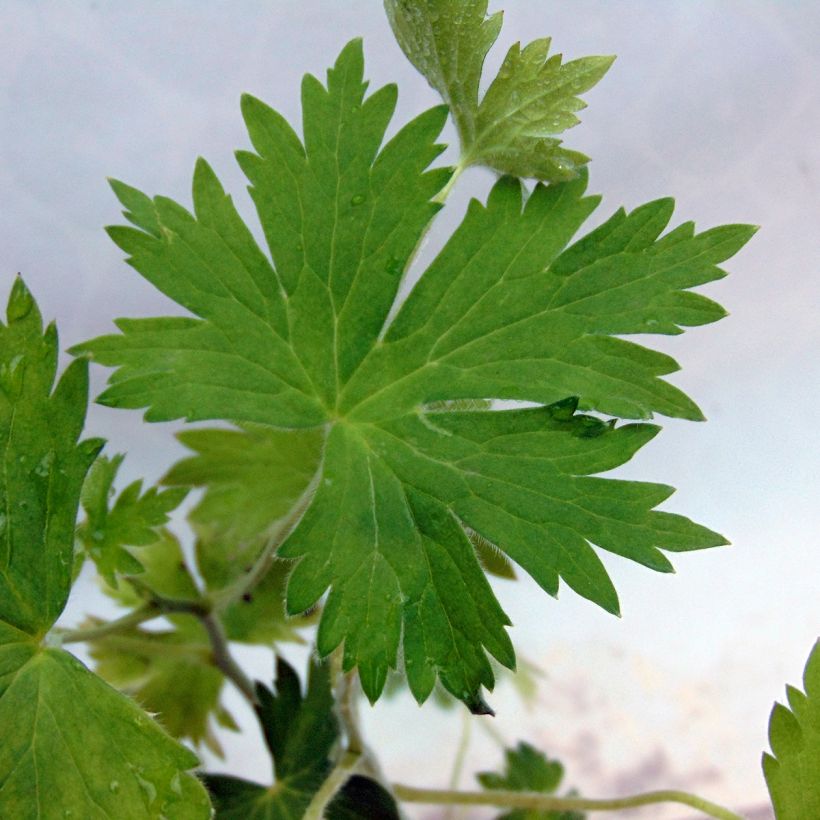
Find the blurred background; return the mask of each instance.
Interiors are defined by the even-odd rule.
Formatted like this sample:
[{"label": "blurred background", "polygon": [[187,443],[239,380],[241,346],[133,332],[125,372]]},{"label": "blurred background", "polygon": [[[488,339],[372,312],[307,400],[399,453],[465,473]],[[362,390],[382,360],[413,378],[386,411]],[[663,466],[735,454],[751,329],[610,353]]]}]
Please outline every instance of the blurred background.
[{"label": "blurred background", "polygon": [[[568,784],[590,797],[667,787],[692,789],[754,817],[770,817],[760,763],[772,701],[783,696],[785,683],[799,684],[803,665],[820,629],[820,545],[818,539],[820,352],[820,4],[801,0],[507,0],[505,26],[484,74],[491,78],[510,43],[548,34],[565,57],[615,53],[619,58],[603,82],[588,95],[582,124],[566,135],[568,145],[592,156],[590,189],[605,196],[591,226],[616,209],[670,194],[677,198],[676,221],[695,219],[701,229],[725,222],[753,222],[763,229],[728,266],[731,276],[702,290],[728,308],[729,319],[678,337],[647,340],[678,358],[683,369],[671,378],[699,403],[709,420],[705,425],[661,419],[665,432],[618,474],[673,484],[679,490],[666,505],[729,536],[733,547],[676,557],[677,575],[664,576],[603,555],[622,597],[623,618],[615,619],[565,589],[557,603],[527,579],[496,583],[497,595],[514,622],[513,641],[534,672],[535,690],[524,693],[507,677],[491,699],[499,717],[474,721],[461,786],[474,787],[473,772],[501,766],[500,741],[529,740],[565,762]],[[252,226],[256,222],[232,151],[249,146],[239,113],[239,95],[246,90],[266,100],[298,127],[300,77],[307,71],[321,77],[347,39],[362,35],[372,87],[396,80],[401,91],[394,128],[438,99],[401,55],[377,0],[281,2],[277,0],[143,0],[139,2],[0,1],[0,272],[4,294],[21,271],[47,318],[58,318],[63,348],[112,329],[112,317],[170,314],[179,310],[128,268],[101,228],[121,218],[106,175],[188,203],[192,165],[200,153],[211,162]],[[403,693],[364,711],[367,733],[391,777],[411,784],[446,787],[465,722],[460,709],[423,708]],[[139,413],[91,407],[88,432],[108,438],[110,452],[129,452],[119,478],[156,480],[184,450],[172,439],[178,424],[143,425]],[[249,734],[224,734],[225,761],[203,754],[207,766],[265,780],[270,773],[249,714],[231,691],[227,702]],[[473,169],[462,177],[419,260],[429,259],[459,220],[471,196],[484,197],[492,181],[490,173]],[[65,618],[74,624],[87,612],[112,613],[90,578],[82,577]],[[242,649],[239,656],[260,679],[271,676],[270,654]],[[649,808],[633,816],[684,818],[686,811]],[[438,809],[417,807],[411,817],[442,817]],[[95,367],[93,393],[100,392],[107,374]],[[306,653],[287,649],[286,655],[301,662]]]}]

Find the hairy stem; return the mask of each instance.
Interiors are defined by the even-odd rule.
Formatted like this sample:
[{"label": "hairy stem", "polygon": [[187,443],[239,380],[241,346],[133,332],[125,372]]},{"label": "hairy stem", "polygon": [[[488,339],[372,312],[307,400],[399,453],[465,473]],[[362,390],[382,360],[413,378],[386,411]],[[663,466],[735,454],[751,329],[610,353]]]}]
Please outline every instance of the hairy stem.
[{"label": "hairy stem", "polygon": [[208,634],[213,652],[214,663],[237,688],[253,707],[259,704],[254,684],[238,664],[230,652],[228,641],[221,623],[212,611],[204,615],[200,616],[200,620]]},{"label": "hairy stem", "polygon": [[393,793],[401,800],[409,802],[444,805],[481,805],[529,810],[552,811],[612,811],[668,802],[682,804],[701,811],[707,816],[724,820],[744,820],[741,816],[725,808],[690,793],[674,790],[662,790],[613,799],[596,799],[556,797],[535,793],[504,791],[465,792],[417,788],[401,784],[394,784]]},{"label": "hairy stem", "polygon": [[294,529],[309,505],[316,487],[321,470],[317,470],[316,475],[282,521],[276,531],[268,540],[250,569],[231,584],[213,596],[213,609],[220,611],[244,596],[249,595],[262,580],[271,568],[275,560],[277,551]]},{"label": "hairy stem", "polygon": [[60,643],[64,644],[91,641],[124,631],[150,620],[160,617],[163,613],[154,603],[149,601],[131,612],[117,619],[102,623],[97,626],[60,632],[56,632],[59,638]]},{"label": "hairy stem", "polygon": [[[472,734],[473,716],[466,710],[461,710],[461,717],[462,724],[458,747],[455,756],[449,782],[449,789],[453,791],[457,789],[462,776],[467,753],[469,748]],[[459,808],[454,804],[448,807],[445,816],[445,820],[457,820]]]}]

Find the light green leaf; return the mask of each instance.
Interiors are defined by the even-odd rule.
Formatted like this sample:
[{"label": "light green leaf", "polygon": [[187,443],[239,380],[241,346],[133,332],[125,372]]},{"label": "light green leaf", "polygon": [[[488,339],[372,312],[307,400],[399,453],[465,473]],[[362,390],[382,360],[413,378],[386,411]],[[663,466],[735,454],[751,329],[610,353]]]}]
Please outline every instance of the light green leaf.
[{"label": "light green leaf", "polygon": [[53,323],[43,330],[41,313],[20,277],[12,288],[7,310],[7,325],[0,323],[0,447],[4,464],[0,481],[0,621],[38,638],[50,628],[65,606],[72,583],[73,538],[80,490],[87,471],[103,443],[98,438],[77,443],[84,423],[88,390],[87,364],[79,360],[67,368],[55,386],[58,349],[57,331]]},{"label": "light green leaf", "polygon": [[138,480],[131,483],[119,494],[113,504],[114,480],[125,456],[117,455],[111,458],[99,457],[89,472],[82,491],[81,503],[87,517],[76,533],[86,552],[94,561],[98,571],[110,586],[117,586],[117,572],[132,575],[141,572],[142,566],[132,550],[127,548],[149,545],[157,541],[157,529],[169,520],[169,513],[178,507],[186,495],[186,490],[178,488],[162,491],[152,486],[142,494],[142,481]]},{"label": "light green leaf", "polygon": [[3,515],[0,544],[0,816],[22,820],[49,820],[70,817],[98,820],[139,820],[171,815],[186,820],[205,820],[211,811],[204,787],[186,772],[198,763],[195,756],[172,740],[131,701],[114,691],[65,651],[41,647],[40,641],[62,612],[71,585],[74,531],[83,479],[103,443],[97,439],[77,443],[84,423],[88,392],[86,365],[80,361],[73,363],[54,386],[58,352],[56,330],[52,324],[43,332],[41,315],[30,293],[18,278],[12,289],[7,311],[8,325],[0,324],[0,433],[4,459],[0,482]]},{"label": "light green leaf", "polygon": [[777,820],[802,820],[820,816],[820,640],[815,645],[807,662],[803,678],[804,692],[787,685],[788,707],[776,703],[770,716],[769,737],[772,754],[763,753],[763,768]]},{"label": "light green leaf", "polygon": [[[209,591],[227,588],[250,568],[269,538],[274,537],[284,518],[307,489],[320,464],[323,436],[318,430],[282,431],[260,425],[249,425],[241,430],[203,429],[179,433],[180,440],[197,454],[177,463],[163,479],[165,484],[204,487],[206,492],[189,517],[197,536],[196,550],[198,567]],[[277,642],[299,639],[296,627],[308,623],[306,618],[286,618],[284,605],[286,578],[293,566],[288,562],[277,561],[253,591],[224,609],[220,616],[230,640],[267,645]]]},{"label": "light green leaf", "polygon": [[462,145],[461,166],[484,165],[503,173],[551,182],[573,179],[589,157],[562,147],[557,135],[580,122],[574,113],[586,107],[577,95],[589,90],[603,77],[615,58],[609,57],[587,57],[562,64],[561,54],[549,56],[550,38],[537,39],[522,49],[518,42],[510,48],[498,74],[479,102],[479,86],[484,59],[501,30],[501,12],[487,17],[487,0],[385,0],[385,9],[398,42],[407,57],[441,95],[450,108]]},{"label": "light green leaf", "polygon": [[[196,744],[203,743],[216,754],[221,755],[222,750],[212,725],[212,717],[222,726],[237,728],[231,714],[219,703],[225,677],[214,664],[211,646],[205,629],[193,618],[179,616],[173,619],[174,629],[155,631],[133,628],[108,635],[89,643],[91,656],[96,662],[95,671],[115,687],[131,696],[159,722],[173,737],[190,740]],[[99,623],[91,620],[89,625],[93,626]]]},{"label": "light green leaf", "polygon": [[[667,486],[592,477],[623,464],[659,431],[650,424],[617,426],[576,412],[579,407],[622,418],[646,418],[655,413],[702,419],[696,404],[661,377],[678,369],[674,359],[619,337],[639,333],[673,333],[723,317],[722,308],[688,289],[724,276],[719,266],[752,236],[748,226],[728,226],[696,234],[690,222],[667,232],[673,204],[665,199],[613,217],[570,247],[566,247],[598,201],[584,196],[586,179],[537,188],[525,201],[520,183],[505,177],[494,187],[486,205],[472,202],[463,222],[387,326],[399,278],[435,209],[429,201],[448,175],[424,170],[439,150],[433,143],[442,121],[440,110],[420,115],[379,151],[393,106],[393,92],[381,90],[364,99],[360,45],[345,48],[323,87],[310,76],[303,86],[305,146],[279,115],[255,101],[245,101],[246,117],[257,154],[240,154],[274,261],[268,263],[208,168],[200,162],[194,180],[195,217],[162,197],[123,200],[131,215],[153,209],[162,231],[113,228],[110,233],[129,254],[130,265],[199,318],[122,320],[119,334],[94,339],[76,349],[117,369],[100,401],[122,407],[145,407],[147,419],[216,418],[314,432],[323,437],[321,471],[311,505],[278,554],[297,563],[288,581],[287,608],[291,614],[307,611],[327,593],[317,640],[321,656],[344,644],[344,668],[358,667],[365,693],[377,699],[401,644],[410,688],[421,702],[437,680],[476,711],[487,710],[480,691],[495,681],[487,652],[509,668],[515,664],[503,614],[465,532],[479,533],[554,595],[561,578],[579,594],[616,613],[620,603],[595,547],[670,572],[666,551],[683,551],[724,544],[724,538],[678,515],[653,509],[673,492]],[[496,411],[488,398],[537,402],[535,409]]]},{"label": "light green leaf", "polygon": [[195,755],[177,744],[134,703],[108,686],[65,651],[49,649],[39,651],[7,677],[0,699],[0,724],[3,740],[0,749],[0,815],[17,820],[55,820],[72,817],[88,820],[141,820],[171,817],[181,820],[206,820],[210,815],[210,804],[203,786],[185,771],[198,764]]}]

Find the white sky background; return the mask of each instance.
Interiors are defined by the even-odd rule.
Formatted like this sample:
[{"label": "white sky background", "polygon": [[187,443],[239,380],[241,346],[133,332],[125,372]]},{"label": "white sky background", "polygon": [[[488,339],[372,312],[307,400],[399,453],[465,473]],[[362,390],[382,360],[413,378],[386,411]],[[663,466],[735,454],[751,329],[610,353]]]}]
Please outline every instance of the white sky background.
[{"label": "white sky background", "polygon": [[[762,225],[762,232],[727,266],[732,276],[703,290],[733,314],[718,324],[656,341],[684,367],[672,380],[700,403],[708,424],[661,421],[666,429],[621,474],[673,484],[680,490],[667,505],[728,535],[734,547],[675,557],[677,575],[664,576],[604,555],[621,595],[623,618],[617,620],[565,590],[557,603],[526,581],[496,585],[520,651],[548,674],[530,712],[503,683],[492,701],[500,715],[492,725],[510,741],[527,737],[565,759],[569,781],[591,796],[649,788],[690,786],[738,808],[766,802],[759,764],[770,707],[788,681],[796,684],[820,625],[818,478],[820,187],[820,5],[806,0],[640,0],[508,0],[505,28],[488,64],[495,69],[510,43],[548,34],[567,57],[613,53],[619,57],[566,143],[593,156],[590,190],[605,194],[597,221],[622,204],[631,207],[665,194],[677,197],[676,221],[695,218],[701,228],[738,220]],[[371,86],[399,82],[398,124],[438,101],[398,50],[377,0],[340,3],[329,0],[216,2],[53,2],[1,0],[0,11],[0,265],[4,294],[20,270],[48,318],[57,317],[64,347],[109,330],[114,316],[162,315],[176,308],[126,266],[101,227],[119,220],[119,208],[104,179],[108,175],[187,203],[195,156],[207,156],[253,225],[252,209],[231,152],[248,144],[237,106],[241,92],[252,91],[298,124],[299,79],[307,70],[321,77],[347,39],[363,34]],[[418,784],[444,786],[462,718],[400,698],[367,714],[367,728],[392,776]],[[130,451],[122,476],[156,479],[183,450],[170,437],[177,424],[143,425],[138,413],[93,407],[88,432],[109,438],[111,451]],[[428,257],[457,222],[470,195],[484,197],[492,178],[483,171],[465,173],[430,240]],[[267,761],[244,740],[227,738],[229,770],[267,778]],[[467,769],[495,767],[501,756],[487,734],[477,727]],[[86,582],[71,602],[72,615],[100,606],[92,585]],[[259,676],[270,676],[267,657],[244,653]],[[105,373],[96,368],[94,390],[101,390]],[[438,811],[418,809],[415,817],[438,817]],[[661,817],[656,808],[637,817]]]}]

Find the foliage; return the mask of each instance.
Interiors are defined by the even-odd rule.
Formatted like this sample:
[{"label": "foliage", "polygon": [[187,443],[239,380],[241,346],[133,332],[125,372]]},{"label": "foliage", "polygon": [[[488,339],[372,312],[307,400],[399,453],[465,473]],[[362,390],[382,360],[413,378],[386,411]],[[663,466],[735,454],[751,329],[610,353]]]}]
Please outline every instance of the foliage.
[{"label": "foliage", "polygon": [[[302,696],[298,675],[287,662],[278,658],[275,693],[258,684],[259,705],[256,710],[273,763],[275,783],[269,788],[233,776],[207,775],[206,781],[220,820],[255,818],[274,820],[302,817],[332,768],[330,752],[338,738],[339,728],[333,711],[334,705],[328,666],[311,665],[306,692]],[[395,803],[383,788],[370,779],[359,776],[350,780],[330,805],[325,816],[331,820],[352,818],[399,819]]]},{"label": "foliage", "polygon": [[[521,741],[516,747],[505,750],[505,768],[503,774],[492,772],[478,773],[477,778],[484,788],[490,790],[504,790],[553,794],[558,790],[564,775],[564,769],[560,762],[548,759],[546,755],[528,743]],[[514,810],[500,815],[499,820],[583,820],[587,815],[574,811],[560,812],[556,811]]]},{"label": "foliage", "polygon": [[54,324],[43,330],[39,309],[19,277],[9,296],[6,325],[0,324],[0,431],[4,466],[0,480],[3,515],[0,548],[0,724],[3,740],[0,746],[0,804],[3,816],[19,818],[64,817],[115,817],[138,820],[170,813],[183,820],[209,817],[209,802],[203,787],[186,772],[198,763],[196,756],[176,743],[133,702],[104,683],[65,650],[43,646],[41,640],[62,612],[71,586],[74,530],[83,479],[103,443],[97,439],[79,440],[87,405],[87,363],[78,360],[68,367],[55,386],[58,345]]},{"label": "foliage", "polygon": [[770,716],[769,735],[772,754],[763,753],[763,769],[778,820],[800,820],[820,815],[820,641],[814,647],[807,662],[803,678],[805,693],[791,686],[787,686],[788,707],[776,703]]},{"label": "foliage", "polygon": [[[388,784],[356,721],[357,686],[375,703],[392,669],[420,703],[442,686],[475,713],[488,714],[496,667],[516,668],[508,620],[487,575],[514,580],[522,570],[555,597],[561,583],[613,614],[621,604],[600,555],[612,553],[660,572],[673,571],[668,554],[725,545],[725,538],[680,515],[657,509],[674,492],[670,486],[600,476],[626,463],[660,431],[652,416],[702,420],[697,404],[664,378],[678,369],[676,361],[630,337],[676,333],[723,318],[724,309],[692,289],[718,279],[755,229],[731,224],[697,233],[691,221],[674,226],[671,198],[616,212],[584,233],[600,197],[587,195],[586,158],[560,141],[613,58],[590,57],[564,62],[545,38],[513,47],[481,96],[483,62],[501,30],[501,14],[487,15],[487,0],[384,0],[398,44],[445,102],[390,132],[398,92],[392,84],[368,94],[361,41],[346,45],[323,82],[308,74],[302,85],[302,134],[258,98],[243,96],[242,111],[253,148],[238,153],[268,248],[262,249],[207,162],[195,163],[192,209],[117,181],[111,183],[128,224],[107,229],[134,269],[181,308],[186,316],[117,320],[118,331],[73,347],[77,358],[57,380],[57,337],[18,278],[0,332],[0,729],[0,815],[18,818],[208,818],[309,818],[395,820],[397,800],[500,806],[505,818],[575,820],[582,810],[623,808],[671,799],[720,819],[738,816],[691,794],[664,791],[607,801],[557,797],[564,767],[525,741],[506,751],[503,771],[480,773],[481,792],[453,793]],[[113,369],[100,404],[145,410],[146,421],[227,422],[178,434],[190,454],[170,467],[159,486],[114,488],[124,456],[99,456],[102,440],[80,440],[88,401],[88,358]],[[805,694],[793,689],[772,714],[764,770],[779,819],[820,816],[820,650],[815,648],[805,670]],[[221,774],[191,775],[198,758],[177,739],[221,753],[215,727],[237,728],[221,700],[228,680],[252,705],[273,764],[270,785]],[[472,200],[459,226],[406,297],[401,286],[422,241],[460,173],[479,164],[499,174],[485,201]],[[79,631],[56,626],[86,556],[109,596],[126,611],[119,619],[89,618]],[[272,689],[249,680],[231,652],[233,642],[266,647],[278,655]],[[299,642],[318,619],[306,684],[280,655],[281,642]],[[189,552],[166,525],[189,491],[200,494],[187,513],[196,543]],[[462,152],[454,168],[437,166],[439,135],[449,115],[456,125]],[[97,664],[95,676],[61,645],[83,641]]]}]

